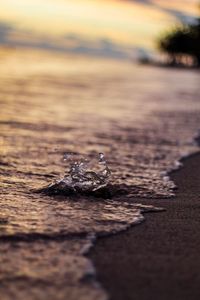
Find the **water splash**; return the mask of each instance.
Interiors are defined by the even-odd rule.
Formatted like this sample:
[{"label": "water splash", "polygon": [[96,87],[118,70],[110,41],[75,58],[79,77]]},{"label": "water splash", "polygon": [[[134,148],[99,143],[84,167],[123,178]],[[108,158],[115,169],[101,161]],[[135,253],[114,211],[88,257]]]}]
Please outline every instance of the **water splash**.
[{"label": "water splash", "polygon": [[70,166],[66,173],[64,177],[60,182],[62,182],[71,187],[76,191],[85,190],[95,191],[107,185],[109,178],[111,173],[106,161],[105,157],[103,153],[99,153],[99,157],[97,165],[94,165],[94,161],[83,158],[77,160],[76,156],[72,153],[64,153],[64,161],[68,161]]},{"label": "water splash", "polygon": [[64,177],[41,191],[50,194],[56,194],[60,193],[67,194],[81,194],[85,193],[94,195],[100,191],[108,192],[107,188],[109,181],[111,173],[104,155],[103,153],[99,153],[97,160],[85,158],[70,152],[66,152],[63,157],[63,161],[68,164],[67,166]]}]

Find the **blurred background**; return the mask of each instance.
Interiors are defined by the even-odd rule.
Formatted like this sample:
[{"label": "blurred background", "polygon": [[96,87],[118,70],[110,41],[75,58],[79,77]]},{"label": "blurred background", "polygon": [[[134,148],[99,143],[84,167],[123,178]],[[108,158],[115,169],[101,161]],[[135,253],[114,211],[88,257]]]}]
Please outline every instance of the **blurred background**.
[{"label": "blurred background", "polygon": [[1,0],[0,7],[0,45],[12,48],[20,47],[46,49],[47,50],[108,57],[121,58],[130,58],[134,59],[138,58],[142,61],[154,56],[158,48],[162,48],[158,42],[160,35],[175,27],[192,25],[197,24],[198,8],[198,0],[175,0],[173,1],[161,0],[77,0],[73,1],[65,0]]},{"label": "blurred background", "polygon": [[[132,206],[136,198],[166,198],[174,193],[174,183],[168,179],[167,172],[179,166],[179,159],[200,150],[194,143],[193,137],[197,136],[200,122],[199,73],[195,68],[200,66],[200,41],[199,0],[31,0],[0,0],[0,204],[0,275],[1,281],[0,290],[1,300],[60,299],[107,299],[103,292],[92,280],[93,268],[82,255],[90,246],[95,235],[110,235],[141,221],[141,206]],[[93,201],[82,195],[72,202],[70,197],[60,199],[32,192],[45,187],[65,177],[71,164],[66,161],[66,153],[85,154],[89,162],[95,160],[98,169],[98,153],[104,153],[112,174],[111,179],[114,189],[106,188],[102,195],[113,195],[112,201]],[[191,262],[192,267],[196,265],[195,273],[191,273],[192,285],[188,285],[188,274],[176,280],[177,266],[180,262],[180,270],[190,271],[191,267],[185,268],[184,262],[189,253],[185,242],[179,244],[173,224],[179,226],[181,219],[185,229],[191,222],[191,232],[197,233],[196,223],[191,221],[192,213],[179,219],[181,207],[168,219],[167,213],[162,223],[175,220],[169,230],[169,248],[171,252],[171,232],[179,245],[173,258],[161,247],[155,267],[158,272],[158,278],[145,264],[147,260],[142,260],[142,269],[157,285],[154,291],[161,292],[159,278],[164,280],[166,289],[171,293],[171,283],[190,294],[199,284],[194,278],[198,280],[199,266],[196,262],[196,249]],[[136,289],[145,287],[149,299],[147,276],[141,285],[135,280]],[[89,172],[85,187],[95,178],[94,173]],[[132,278],[126,281],[135,296]],[[165,231],[161,231],[161,244],[165,246]],[[162,266],[171,262],[164,277]],[[160,253],[167,253],[161,264]],[[53,194],[60,191],[53,185]],[[118,294],[116,281],[111,277]],[[105,249],[105,257],[110,252]],[[128,250],[127,255],[135,253]]]}]

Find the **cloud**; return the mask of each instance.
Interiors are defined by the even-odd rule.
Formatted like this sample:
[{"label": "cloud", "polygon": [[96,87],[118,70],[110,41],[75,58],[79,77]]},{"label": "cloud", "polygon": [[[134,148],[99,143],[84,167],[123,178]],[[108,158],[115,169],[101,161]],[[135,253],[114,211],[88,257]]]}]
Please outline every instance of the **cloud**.
[{"label": "cloud", "polygon": [[36,48],[43,49],[51,51],[68,52],[78,54],[83,54],[95,56],[109,57],[118,58],[122,59],[130,57],[131,49],[124,46],[118,45],[114,43],[108,39],[101,39],[93,41],[85,39],[75,34],[71,33],[67,35],[62,38],[56,38],[54,39],[47,36],[43,36],[37,35],[29,31],[25,31],[16,29],[11,25],[6,23],[0,22],[0,44],[15,47],[21,47]]},{"label": "cloud", "polygon": [[149,0],[126,0],[128,1],[140,3],[145,4],[151,6],[171,15],[172,16],[176,18],[183,23],[190,24],[192,24],[196,22],[196,18],[192,15],[188,13],[182,12],[181,10],[168,8],[164,7],[160,4],[153,2],[155,1]]},{"label": "cloud", "polygon": [[12,27],[5,23],[0,22],[0,43],[6,43],[7,39],[8,36],[11,31],[12,33]]}]

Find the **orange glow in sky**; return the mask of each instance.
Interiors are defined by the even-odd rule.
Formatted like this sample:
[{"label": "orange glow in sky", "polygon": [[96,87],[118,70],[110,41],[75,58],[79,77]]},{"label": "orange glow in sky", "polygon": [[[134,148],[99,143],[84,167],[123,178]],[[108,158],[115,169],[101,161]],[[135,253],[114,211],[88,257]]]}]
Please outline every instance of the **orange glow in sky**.
[{"label": "orange glow in sky", "polygon": [[167,8],[174,9],[189,13],[193,15],[197,13],[196,0],[169,1],[165,0],[151,0],[156,5],[149,5],[144,3],[140,3],[136,1],[104,0],[78,0],[74,1],[66,0],[1,0],[0,7],[0,21],[7,22],[14,24],[15,28],[30,31],[35,34],[43,34],[60,38],[69,34],[74,34],[95,40],[105,38],[121,44],[138,45],[148,47],[152,47],[154,40],[159,33],[176,21],[174,16],[161,8]]}]

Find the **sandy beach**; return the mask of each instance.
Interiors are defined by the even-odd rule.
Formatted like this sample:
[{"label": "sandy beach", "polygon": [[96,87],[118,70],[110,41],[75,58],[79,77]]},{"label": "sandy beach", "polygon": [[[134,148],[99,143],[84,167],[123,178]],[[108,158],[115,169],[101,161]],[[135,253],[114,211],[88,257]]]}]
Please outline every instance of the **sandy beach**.
[{"label": "sandy beach", "polygon": [[[111,300],[145,300],[149,299],[160,300],[196,300],[200,299],[200,261],[199,257],[200,249],[200,239],[199,235],[200,227],[200,187],[199,183],[200,175],[200,154],[198,154],[183,160],[184,166],[179,170],[170,174],[177,186],[176,197],[168,200],[160,199],[156,199],[156,204],[166,208],[166,212],[155,214],[150,214],[146,215],[146,221],[139,226],[135,226],[126,232],[112,237],[99,239],[90,256],[97,270],[97,275],[98,279],[109,294]],[[144,203],[150,203],[155,204],[154,200],[140,200]]]},{"label": "sandy beach", "polygon": [[[0,54],[1,63],[0,82],[0,125],[1,129],[0,144],[0,207],[0,294],[2,300],[81,300],[106,300],[110,294],[113,300],[144,299],[189,300],[198,299],[199,270],[198,185],[199,172],[198,168],[199,156],[186,160],[186,166],[169,178],[166,173],[179,166],[178,161],[181,157],[196,153],[200,149],[193,139],[198,133],[200,118],[199,87],[199,73],[194,70],[184,70],[135,65],[130,62],[104,58],[69,55],[23,49],[5,51],[1,49]],[[70,187],[66,193],[57,193],[56,182],[63,182],[66,192],[66,181]],[[103,183],[105,193],[95,194],[92,188],[102,184],[102,174],[106,179]],[[71,193],[76,182],[84,188],[79,189],[79,193]],[[74,164],[65,159],[70,152],[75,156]],[[148,214],[144,212],[157,211],[160,207],[166,208],[166,212]],[[97,240],[97,245],[89,256],[85,255]],[[174,179],[178,187],[177,196],[173,199],[174,189]],[[49,185],[54,187],[54,193],[44,193]],[[110,238],[98,240],[98,238],[106,235]]]},{"label": "sandy beach", "polygon": [[0,0],[0,300],[200,300],[200,108],[200,0],[128,0],[94,0]]}]

